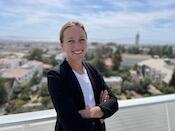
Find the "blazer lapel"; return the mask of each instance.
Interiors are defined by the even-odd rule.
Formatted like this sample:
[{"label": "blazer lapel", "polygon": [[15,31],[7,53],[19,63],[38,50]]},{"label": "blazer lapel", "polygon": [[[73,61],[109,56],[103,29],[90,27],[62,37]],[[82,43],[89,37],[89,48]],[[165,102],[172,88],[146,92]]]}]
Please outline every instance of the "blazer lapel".
[{"label": "blazer lapel", "polygon": [[95,97],[96,106],[99,102],[99,100],[97,88],[96,85],[97,87],[96,83],[97,84],[94,79],[93,73],[86,64],[87,63],[83,63],[83,64],[87,71],[89,78],[91,82],[94,94],[94,99]]},{"label": "blazer lapel", "polygon": [[76,91],[73,93],[76,93],[79,98],[79,101],[81,101],[82,105],[78,105],[81,106],[83,108],[85,108],[85,103],[83,93],[81,87],[77,78],[72,70],[70,66],[66,60],[64,60],[63,64],[66,71],[66,75],[68,79],[68,82],[71,82],[69,83],[70,87],[74,88],[71,90]]}]

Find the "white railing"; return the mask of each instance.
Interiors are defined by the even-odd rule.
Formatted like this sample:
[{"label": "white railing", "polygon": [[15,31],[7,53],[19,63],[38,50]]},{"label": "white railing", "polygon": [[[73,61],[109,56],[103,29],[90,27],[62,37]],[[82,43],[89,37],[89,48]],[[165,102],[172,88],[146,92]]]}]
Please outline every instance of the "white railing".
[{"label": "white railing", "polygon": [[[116,113],[111,117],[105,120],[106,122],[107,131],[162,131],[175,131],[175,94],[171,94],[173,95],[167,95],[151,97],[135,99],[119,101],[119,111]],[[24,113],[8,115],[0,116],[0,131],[41,131],[39,130],[46,131],[53,131],[55,123],[56,115],[55,111],[52,109],[53,110],[48,110],[33,112]]]}]

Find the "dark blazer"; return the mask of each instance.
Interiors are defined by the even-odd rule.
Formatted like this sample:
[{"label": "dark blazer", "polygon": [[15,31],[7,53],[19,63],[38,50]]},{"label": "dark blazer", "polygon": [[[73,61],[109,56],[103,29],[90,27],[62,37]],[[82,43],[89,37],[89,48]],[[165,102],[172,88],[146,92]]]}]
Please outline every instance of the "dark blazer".
[{"label": "dark blazer", "polygon": [[[93,119],[86,119],[82,118],[80,114],[77,112],[80,110],[85,109],[85,104],[83,94],[79,83],[75,75],[70,66],[66,60],[64,60],[61,64],[57,66],[53,69],[49,71],[47,75],[48,81],[48,88],[52,101],[57,113],[57,120],[55,128],[55,131],[105,131],[105,123],[101,124],[100,119],[95,118]],[[118,104],[117,99],[112,93],[105,83],[100,73],[91,65],[87,63],[83,62],[83,64],[86,69],[91,82],[93,88],[96,105],[98,105],[104,113],[103,119],[109,117],[115,113],[118,109]],[[100,104],[100,91],[107,89],[108,93],[110,97],[109,100],[104,103]]]}]

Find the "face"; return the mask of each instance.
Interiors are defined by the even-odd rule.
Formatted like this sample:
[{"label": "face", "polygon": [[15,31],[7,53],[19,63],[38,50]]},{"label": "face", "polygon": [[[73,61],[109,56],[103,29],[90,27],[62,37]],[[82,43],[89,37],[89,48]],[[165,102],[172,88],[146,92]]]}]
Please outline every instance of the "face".
[{"label": "face", "polygon": [[73,62],[81,61],[83,60],[86,53],[87,45],[87,40],[86,35],[84,31],[81,27],[77,26],[73,26],[68,28],[63,32],[63,43],[61,43],[61,45],[66,54],[67,59],[72,61]]}]

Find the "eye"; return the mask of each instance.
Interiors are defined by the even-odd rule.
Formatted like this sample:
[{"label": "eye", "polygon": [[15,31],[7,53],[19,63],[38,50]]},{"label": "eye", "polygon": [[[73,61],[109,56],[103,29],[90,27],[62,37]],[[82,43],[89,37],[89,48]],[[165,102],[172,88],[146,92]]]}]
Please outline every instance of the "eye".
[{"label": "eye", "polygon": [[75,40],[69,40],[66,42],[71,43],[75,42],[73,41]]},{"label": "eye", "polygon": [[80,41],[81,42],[85,42],[87,40],[85,38],[81,38]]}]

